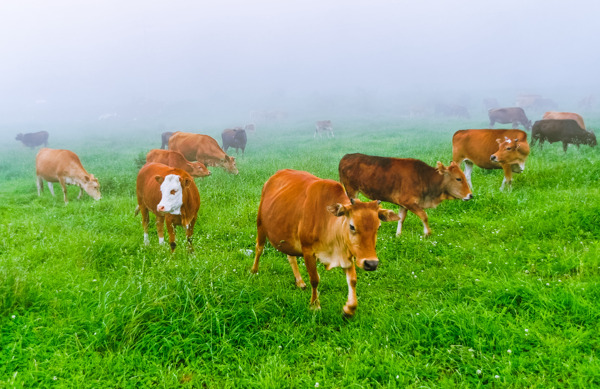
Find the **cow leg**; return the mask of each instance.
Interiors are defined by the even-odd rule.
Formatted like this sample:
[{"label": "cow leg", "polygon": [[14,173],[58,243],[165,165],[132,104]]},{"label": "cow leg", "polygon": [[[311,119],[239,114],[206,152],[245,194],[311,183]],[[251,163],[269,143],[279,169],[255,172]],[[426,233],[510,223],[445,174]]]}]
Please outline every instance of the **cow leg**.
[{"label": "cow leg", "polygon": [[144,232],[144,244],[147,245],[149,244],[148,230],[149,218],[149,213],[148,209],[144,206],[140,205],[139,208],[142,218],[142,224]]},{"label": "cow leg", "polygon": [[356,294],[356,286],[357,278],[354,264],[348,268],[344,269],[346,276],[348,287],[348,299],[343,309],[344,315],[349,317],[354,315],[358,304]]},{"label": "cow leg", "polygon": [[80,187],[80,191],[78,196],[77,199],[80,200],[82,196],[84,189],[83,191],[83,187]]},{"label": "cow leg", "polygon": [[[262,228],[262,223],[259,215],[257,220],[257,234],[255,252],[255,259],[251,271],[253,273],[258,273],[259,261],[261,255],[262,255],[266,241],[266,233],[263,227]],[[259,214],[260,216],[260,210],[259,208]]]},{"label": "cow leg", "polygon": [[36,183],[38,194],[38,196],[41,196],[41,192],[43,191],[43,179],[39,176],[38,175],[36,179]]},{"label": "cow leg", "polygon": [[563,146],[563,151],[566,153],[568,147],[568,143],[564,141],[562,142]]},{"label": "cow leg", "polygon": [[504,177],[500,190],[504,190],[505,184],[510,190],[512,187],[512,169],[510,165],[506,164],[502,165],[502,166],[504,173]]},{"label": "cow leg", "polygon": [[297,257],[288,255],[288,260],[292,269],[295,279],[295,283],[297,287],[304,289],[306,288],[306,285],[301,276],[298,266],[297,261]]},{"label": "cow leg", "polygon": [[64,196],[64,200],[65,204],[68,204],[67,194],[67,190],[66,183],[63,177],[59,181],[60,185],[61,185]]},{"label": "cow leg", "polygon": [[171,251],[172,252],[174,251],[176,247],[174,227],[172,217],[167,217],[166,220],[167,231],[169,236],[169,240]]},{"label": "cow leg", "polygon": [[53,184],[52,182],[47,182],[47,183],[50,193],[53,195],[51,196],[55,196]]},{"label": "cow leg", "polygon": [[464,161],[465,163],[464,174],[468,184],[471,189],[472,191],[473,189],[473,188],[471,180],[471,175],[473,168],[473,163],[470,161],[466,160]]},{"label": "cow leg", "polygon": [[316,310],[320,309],[320,302],[318,297],[318,293],[317,289],[320,279],[317,269],[317,261],[315,255],[312,253],[307,251],[303,251],[303,255],[305,263],[309,276],[310,283],[312,288],[311,300],[310,302],[311,308]]},{"label": "cow leg", "polygon": [[193,246],[193,233],[196,220],[196,218],[194,218],[186,228],[186,237],[189,245],[189,249],[190,251],[194,251]]},{"label": "cow leg", "polygon": [[156,214],[156,224],[157,232],[159,239],[159,244],[164,244],[164,222],[165,216],[160,214]]},{"label": "cow leg", "polygon": [[490,119],[490,128],[494,128],[493,127],[495,123],[495,120],[494,119]]},{"label": "cow leg", "polygon": [[513,129],[517,129],[518,127],[518,123],[517,121],[513,121],[512,123],[512,127]]},{"label": "cow leg", "polygon": [[407,209],[401,206],[399,208],[398,215],[400,218],[398,222],[398,224],[396,234],[397,237],[401,235],[402,227],[403,227],[403,223],[406,217],[407,213]]},{"label": "cow leg", "polygon": [[422,208],[415,204],[408,207],[406,208],[409,210],[419,217],[421,220],[423,224],[424,228],[424,235],[427,236],[431,235],[431,231],[428,222],[428,217],[426,213]]}]

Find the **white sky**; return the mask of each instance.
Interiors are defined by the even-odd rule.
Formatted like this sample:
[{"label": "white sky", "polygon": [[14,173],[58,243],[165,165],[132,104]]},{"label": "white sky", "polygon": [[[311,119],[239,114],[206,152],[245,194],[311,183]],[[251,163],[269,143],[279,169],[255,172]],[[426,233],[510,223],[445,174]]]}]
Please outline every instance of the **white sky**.
[{"label": "white sky", "polygon": [[600,1],[513,0],[502,1],[468,0],[447,1],[331,0],[278,1],[274,0],[163,1],[151,0],[3,0],[0,4],[0,102],[0,113],[10,112],[10,104],[17,104],[26,114],[28,104],[48,102],[60,107],[108,103],[143,98],[165,101],[192,99],[199,95],[221,94],[225,96],[282,90],[287,94],[336,91],[342,93],[360,88],[394,93],[429,90],[468,90],[503,87],[530,90],[544,86],[581,89],[583,93],[592,93],[599,85],[596,71],[600,58],[597,42],[600,35]]}]

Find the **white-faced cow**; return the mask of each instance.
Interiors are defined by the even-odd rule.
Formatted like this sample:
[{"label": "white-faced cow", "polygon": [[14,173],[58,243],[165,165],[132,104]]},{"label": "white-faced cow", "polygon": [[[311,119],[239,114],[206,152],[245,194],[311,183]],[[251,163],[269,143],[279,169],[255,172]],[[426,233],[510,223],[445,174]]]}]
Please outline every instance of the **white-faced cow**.
[{"label": "white-faced cow", "polygon": [[306,286],[299,272],[296,257],[303,256],[309,276],[312,292],[310,303],[313,308],[319,309],[320,305],[317,290],[319,282],[319,275],[317,271],[317,261],[323,263],[328,270],[339,266],[344,269],[349,290],[348,299],[343,309],[344,314],[352,317],[357,307],[355,262],[358,267],[368,271],[376,270],[379,262],[375,248],[378,229],[381,221],[389,221],[398,220],[398,216],[392,211],[379,208],[379,201],[365,202],[348,198],[341,184],[332,180],[321,179],[306,172],[286,169],[278,171],[264,184],[257,216],[257,233],[256,254],[252,270],[253,274],[258,272],[259,261],[267,238],[277,250],[287,255],[295,277],[297,286],[302,288]]},{"label": "white-faced cow", "polygon": [[318,134],[321,138],[324,131],[329,139],[329,137],[333,138],[334,137],[333,128],[331,120],[325,120],[321,121],[317,121],[316,123],[314,137],[315,139],[317,135]]},{"label": "white-faced cow", "polygon": [[526,160],[530,151],[527,141],[527,135],[524,131],[512,129],[470,129],[457,131],[452,139],[453,154],[453,161],[459,164],[464,160],[465,164],[464,174],[472,190],[471,174],[474,164],[484,169],[504,169],[504,179],[500,188],[512,186],[512,172],[521,173],[524,169]]},{"label": "white-faced cow", "polygon": [[80,199],[84,190],[88,194],[95,200],[99,200],[101,197],[98,180],[84,169],[78,156],[73,151],[59,149],[41,148],[36,157],[36,169],[38,197],[43,190],[43,180],[47,181],[50,192],[54,196],[53,182],[59,182],[63,191],[65,205],[68,202],[66,185],[74,185],[79,187],[80,191],[77,198]]},{"label": "white-faced cow", "polygon": [[215,139],[207,135],[182,132],[177,131],[169,138],[169,150],[178,151],[183,154],[186,159],[190,161],[197,161],[201,162],[207,166],[216,166],[224,168],[228,172],[234,174],[238,174],[238,170],[235,162],[235,158],[226,154],[224,150],[220,147]]},{"label": "white-faced cow", "polygon": [[174,226],[179,225],[185,227],[187,240],[192,250],[192,242],[193,232],[200,204],[200,195],[192,177],[187,172],[158,163],[148,163],[141,168],[138,174],[136,183],[137,203],[135,214],[141,211],[144,234],[144,242],[147,246],[149,242],[148,233],[149,211],[156,215],[156,225],[160,244],[164,244],[164,224],[166,220],[171,252],[176,248]]},{"label": "white-faced cow", "polygon": [[525,129],[530,130],[531,128],[531,120],[528,119],[522,107],[509,107],[507,108],[501,108],[491,109],[487,112],[490,120],[490,127],[493,127],[496,122],[504,124],[512,123],[512,127],[515,129],[518,127],[519,123],[524,126]]},{"label": "white-faced cow", "polygon": [[26,134],[20,133],[18,134],[15,139],[22,142],[26,146],[32,148],[32,149],[38,146],[43,145],[45,148],[48,144],[48,140],[49,134],[46,130],[33,133],[24,133]]},{"label": "white-faced cow", "polygon": [[357,198],[359,192],[371,199],[389,202],[399,205],[399,219],[396,236],[401,234],[402,226],[408,210],[415,214],[422,220],[426,237],[431,234],[428,221],[428,217],[424,209],[437,207],[443,200],[452,199],[468,200],[473,197],[464,174],[454,161],[447,168],[439,161],[435,169],[420,160],[408,158],[404,159],[372,156],[356,153],[346,155],[340,160],[339,167],[340,180],[350,198]]},{"label": "white-faced cow", "polygon": [[161,163],[168,166],[184,170],[193,177],[205,177],[210,175],[211,173],[202,162],[190,162],[179,152],[171,150],[153,149],[146,154],[146,162],[148,163],[152,162]]},{"label": "white-faced cow", "polygon": [[580,144],[589,145],[593,147],[597,145],[597,140],[594,133],[581,128],[575,120],[571,119],[553,119],[549,120],[544,120],[536,121],[533,127],[531,145],[534,145],[538,139],[539,143],[541,149],[544,142],[548,141],[549,143],[562,142],[564,151],[566,152],[569,144],[574,144],[579,148]]}]

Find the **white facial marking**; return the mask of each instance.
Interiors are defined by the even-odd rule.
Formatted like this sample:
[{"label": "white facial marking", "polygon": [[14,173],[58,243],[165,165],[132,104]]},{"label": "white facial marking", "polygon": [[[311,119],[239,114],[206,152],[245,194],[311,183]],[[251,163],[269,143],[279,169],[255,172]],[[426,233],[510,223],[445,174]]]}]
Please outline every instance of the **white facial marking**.
[{"label": "white facial marking", "polygon": [[513,143],[512,142],[512,140],[507,137],[505,137],[505,141],[509,144]]},{"label": "white facial marking", "polygon": [[176,215],[180,215],[180,209],[182,205],[182,188],[180,178],[178,175],[171,174],[166,176],[160,187],[162,196],[161,200],[157,206],[157,210],[160,212],[168,213]]}]

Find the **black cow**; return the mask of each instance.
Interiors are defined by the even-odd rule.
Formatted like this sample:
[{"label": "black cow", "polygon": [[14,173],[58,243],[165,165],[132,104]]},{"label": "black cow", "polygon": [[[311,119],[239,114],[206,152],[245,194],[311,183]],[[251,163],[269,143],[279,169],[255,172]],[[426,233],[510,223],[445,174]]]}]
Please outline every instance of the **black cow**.
[{"label": "black cow", "polygon": [[507,108],[500,108],[492,109],[488,110],[488,114],[490,121],[490,127],[494,128],[493,127],[496,122],[503,124],[512,123],[512,127],[515,129],[518,127],[519,123],[523,125],[526,130],[531,130],[531,121],[527,117],[523,109],[519,107],[509,107]]},{"label": "black cow", "polygon": [[582,129],[576,121],[572,119],[549,119],[536,121],[533,127],[531,145],[533,146],[538,139],[540,142],[540,149],[546,140],[550,143],[559,142],[563,142],[563,150],[566,152],[568,144],[574,144],[579,148],[580,144],[596,146],[597,142],[595,134],[593,132]]},{"label": "black cow", "polygon": [[49,134],[46,130],[34,133],[20,133],[14,138],[18,141],[21,141],[24,145],[33,149],[34,147],[42,145],[45,147],[48,145],[48,140]]},{"label": "black cow", "polygon": [[246,130],[239,128],[234,129],[229,129],[223,130],[222,135],[222,143],[223,141],[222,149],[226,152],[229,147],[235,148],[237,154],[241,148],[243,154],[244,153],[247,141]]},{"label": "black cow", "polygon": [[174,132],[163,132],[161,135],[161,149],[167,149],[169,138],[172,136]]}]

